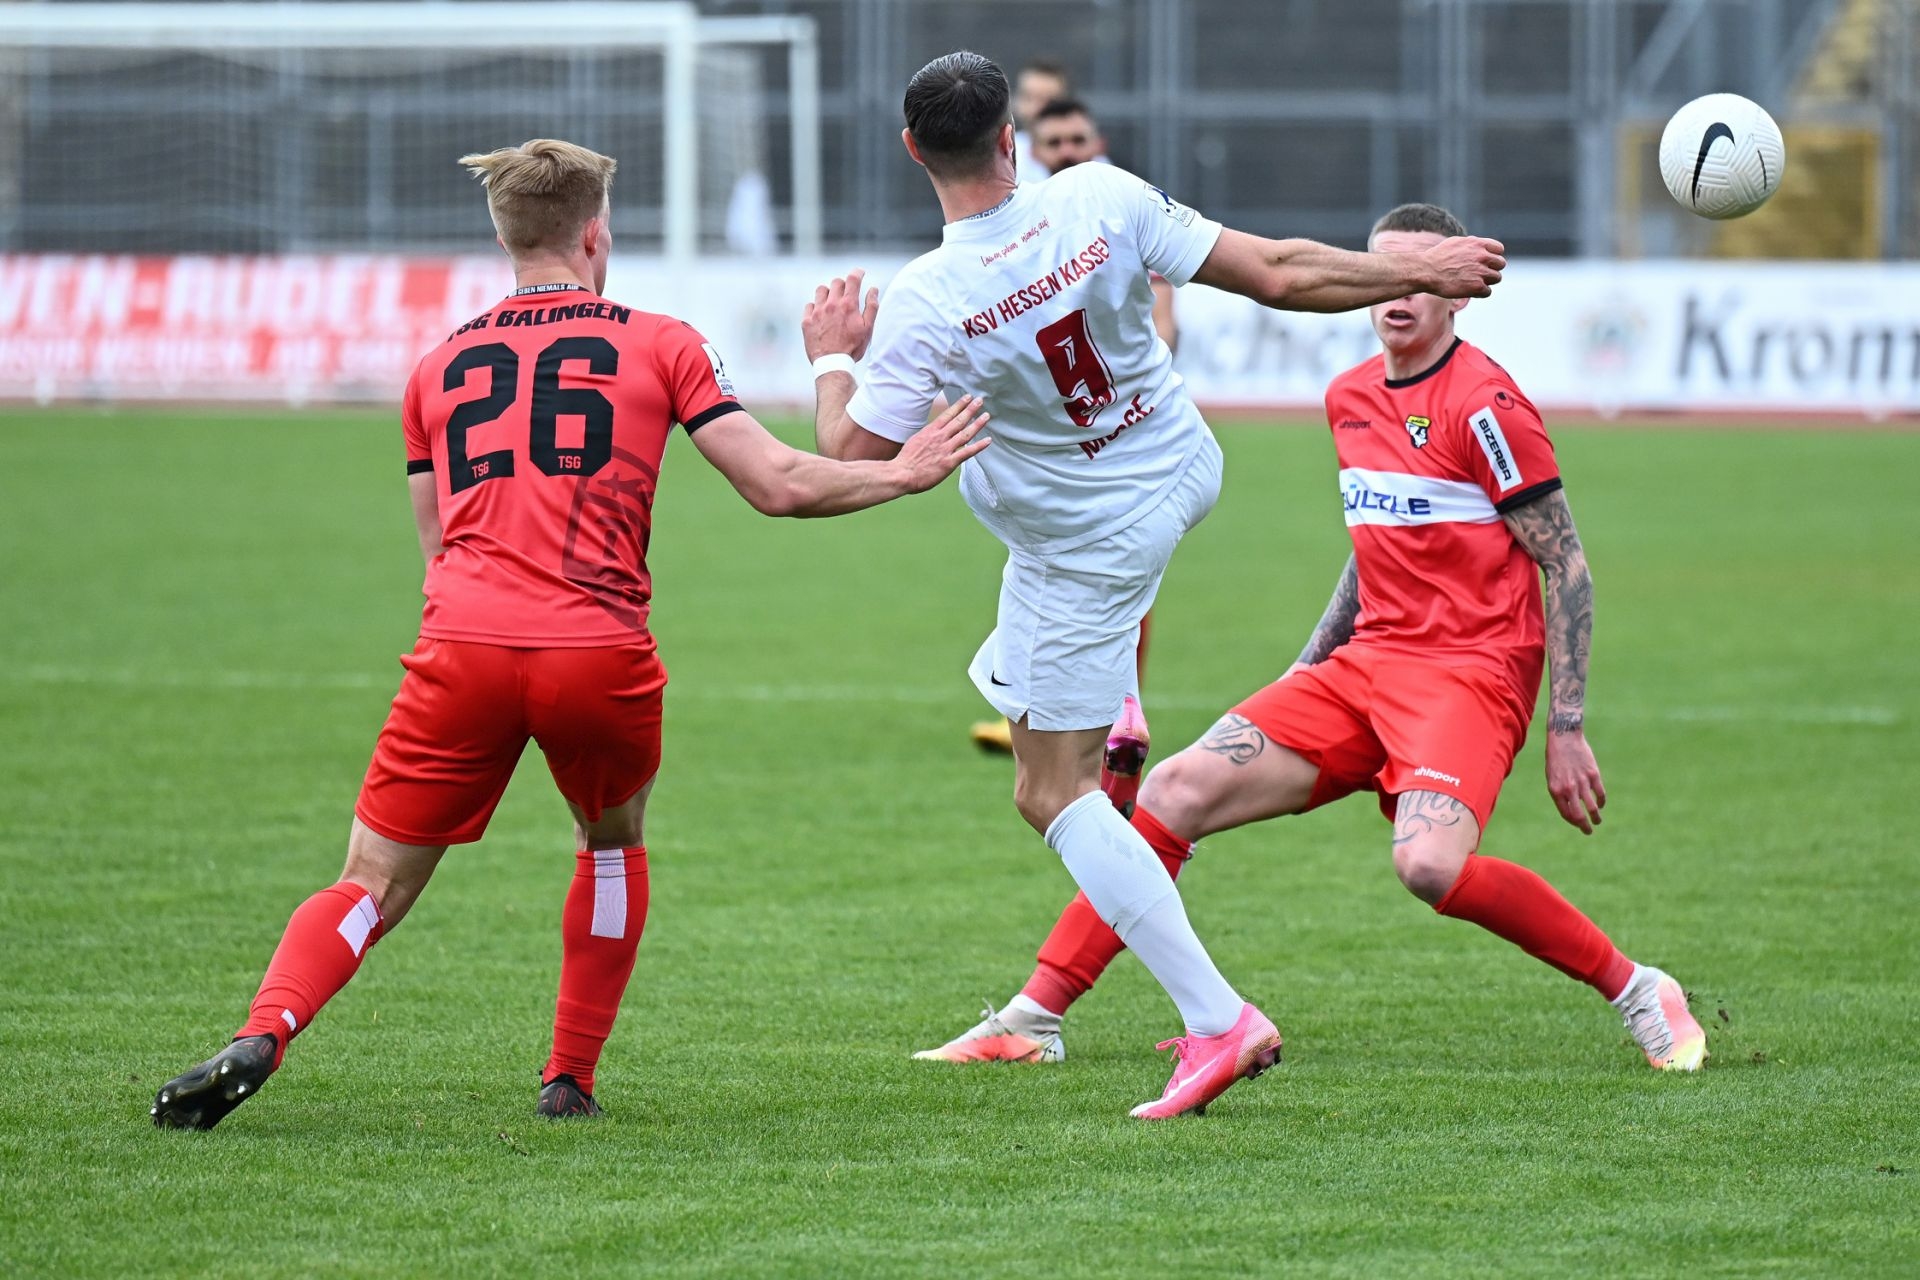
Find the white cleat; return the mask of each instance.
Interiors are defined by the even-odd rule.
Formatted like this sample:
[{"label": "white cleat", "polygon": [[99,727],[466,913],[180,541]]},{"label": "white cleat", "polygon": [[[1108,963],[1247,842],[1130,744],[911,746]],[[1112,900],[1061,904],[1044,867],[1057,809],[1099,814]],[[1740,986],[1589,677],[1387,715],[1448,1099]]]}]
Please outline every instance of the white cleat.
[{"label": "white cleat", "polygon": [[997,1012],[989,1004],[983,1011],[982,1021],[958,1037],[937,1048],[916,1052],[913,1059],[959,1063],[993,1062],[1054,1063],[1064,1060],[1064,1046],[1057,1018],[1048,1024],[1039,1019],[1030,1019],[1013,1010]]},{"label": "white cleat", "polygon": [[1622,1014],[1628,1030],[1652,1066],[1663,1071],[1698,1071],[1708,1056],[1706,1032],[1690,1012],[1684,990],[1674,978],[1653,967],[1636,965],[1630,983],[1612,1003]]}]

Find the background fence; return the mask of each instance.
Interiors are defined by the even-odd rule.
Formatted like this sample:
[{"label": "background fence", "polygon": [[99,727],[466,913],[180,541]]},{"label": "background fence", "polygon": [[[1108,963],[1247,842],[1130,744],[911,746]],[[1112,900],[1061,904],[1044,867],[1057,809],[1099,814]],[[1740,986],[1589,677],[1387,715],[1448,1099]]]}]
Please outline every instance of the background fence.
[{"label": "background fence", "polygon": [[[0,48],[0,249],[193,251],[442,250],[468,245],[486,226],[451,159],[464,151],[555,132],[616,151],[624,164],[619,229],[630,247],[671,249],[669,125],[687,108],[698,164],[687,190],[699,250],[761,252],[809,246],[816,216],[829,245],[900,246],[926,242],[939,215],[897,138],[903,82],[927,58],[957,47],[978,47],[1011,69],[1037,55],[1067,62],[1109,134],[1115,157],[1232,225],[1352,243],[1377,211],[1405,199],[1438,199],[1524,255],[1912,256],[1920,253],[1920,100],[1916,99],[1918,0],[856,0],[703,0],[686,6],[706,27],[689,84],[678,84],[661,48],[605,47],[607,23],[555,32],[554,48],[530,48],[501,15],[540,15],[542,4],[474,5],[457,49],[441,38],[398,49],[316,49],[309,33],[347,6],[306,4],[279,49]],[[1659,125],[1681,100],[1717,89],[1742,92],[1764,103],[1789,127],[1789,182],[1766,221],[1721,230],[1687,217],[1664,198],[1650,163]],[[286,13],[291,6],[180,5],[212,44],[234,8]],[[0,5],[0,23],[27,10],[60,13],[55,5]],[[446,10],[399,0],[390,10]],[[786,33],[808,32],[804,57]]]},{"label": "background fence", "polygon": [[[689,318],[728,352],[751,398],[803,402],[812,390],[793,319],[816,281],[859,263],[879,282],[938,236],[939,208],[898,141],[903,83],[928,57],[978,47],[1012,70],[1036,56],[1064,61],[1102,120],[1116,158],[1234,226],[1356,245],[1379,210],[1408,199],[1440,200],[1510,247],[1510,281],[1462,319],[1544,403],[1591,409],[1920,413],[1920,268],[1837,261],[1920,257],[1920,123],[1915,92],[1920,0],[671,0],[661,3],[8,4],[0,0],[0,397],[390,399],[419,352],[498,295],[510,278],[460,154],[542,135],[566,136],[617,155],[615,295]],[[1182,371],[1209,404],[1309,405],[1332,374],[1371,349],[1363,318],[1286,317],[1194,287],[1181,293]],[[1784,186],[1760,216],[1718,225],[1687,215],[1665,194],[1652,161],[1661,124],[1684,99],[1719,89],[1755,96],[1787,126],[1789,162]]]}]

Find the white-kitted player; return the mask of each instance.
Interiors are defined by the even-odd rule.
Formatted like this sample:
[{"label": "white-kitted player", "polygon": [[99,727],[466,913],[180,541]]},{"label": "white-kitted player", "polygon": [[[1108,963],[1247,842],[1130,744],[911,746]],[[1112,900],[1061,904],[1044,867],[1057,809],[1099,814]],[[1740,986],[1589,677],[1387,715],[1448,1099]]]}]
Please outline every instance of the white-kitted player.
[{"label": "white-kitted player", "polygon": [[[1194,279],[1289,310],[1342,311],[1421,293],[1464,298],[1488,295],[1505,263],[1498,242],[1459,236],[1409,254],[1353,253],[1302,240],[1269,240],[1222,228],[1144,181],[1110,165],[1079,165],[1036,185],[1017,182],[1007,77],[994,62],[970,51],[938,57],[914,75],[905,92],[906,149],[927,171],[946,220],[942,245],[901,270],[881,305],[858,271],[819,289],[802,322],[817,381],[817,446],[839,459],[889,458],[924,425],[937,395],[982,394],[992,415],[992,446],[963,468],[962,491],[972,511],[1009,549],[995,626],[969,668],[984,698],[1013,722],[1017,809],[1059,855],[1091,904],[1170,994],[1187,1028],[1164,1096],[1132,1111],[1147,1119],[1190,1113],[1277,1060],[1282,1040],[1274,1025],[1224,979],[1195,934],[1155,844],[1116,811],[1098,785],[1103,744],[1133,680],[1135,628],[1151,604],[1175,544],[1211,510],[1221,487],[1221,454],[1152,325],[1154,271],[1180,286]],[[868,368],[857,386],[854,363],[865,355]]]}]

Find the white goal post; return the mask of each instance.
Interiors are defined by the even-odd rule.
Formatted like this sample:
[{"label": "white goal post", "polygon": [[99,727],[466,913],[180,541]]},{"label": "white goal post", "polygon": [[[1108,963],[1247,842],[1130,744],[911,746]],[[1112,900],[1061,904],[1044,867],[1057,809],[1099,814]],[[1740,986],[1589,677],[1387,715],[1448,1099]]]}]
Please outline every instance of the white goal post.
[{"label": "white goal post", "polygon": [[[103,173],[71,196],[48,159],[35,168],[26,145],[40,84],[56,79],[72,112],[93,121],[109,145],[114,139],[114,119],[85,100],[131,94],[116,70],[177,54],[177,88],[163,82],[146,101],[187,103],[215,95],[202,78],[233,75],[216,88],[236,105],[189,108],[177,132],[208,132],[205,160],[215,170],[237,136],[261,154],[273,149],[258,131],[268,76],[298,86],[311,62],[338,102],[351,104],[357,70],[385,78],[365,92],[379,102],[340,106],[368,136],[408,126],[377,118],[381,103],[403,103],[411,65],[437,71],[459,60],[518,59],[515,81],[500,92],[536,104],[542,93],[582,95],[571,75],[598,76],[595,120],[612,120],[620,110],[621,75],[642,64],[649,103],[657,88],[659,128],[640,158],[624,157],[621,189],[659,207],[646,224],[670,260],[689,261],[703,246],[703,132],[726,107],[743,114],[762,110],[756,75],[752,93],[714,90],[702,104],[701,60],[727,48],[785,51],[788,242],[794,252],[817,255],[823,238],[817,31],[811,18],[789,16],[702,18],[692,3],[589,0],[519,3],[426,0],[422,3],[126,3],[0,4],[0,80],[27,86],[22,92],[0,92],[0,233],[26,249],[111,248],[117,229],[134,239],[133,214],[94,198],[111,165],[136,164],[154,148],[129,140],[125,158],[102,156]],[[301,156],[250,155],[216,176],[236,188],[287,184],[350,202],[339,190],[355,175],[324,138]],[[309,239],[320,247],[378,248],[381,214],[394,224],[393,195],[430,156],[408,154],[404,135],[389,172],[365,198],[374,212],[330,240],[324,217]],[[98,237],[81,245],[21,239],[18,220],[37,195],[58,187],[37,218],[56,229],[63,215],[83,229],[94,211]],[[422,116],[445,122],[463,102],[484,101],[485,89],[463,81],[443,90]],[[762,162],[778,145],[752,131],[758,116],[744,116],[749,150]],[[127,130],[154,122],[131,96]],[[182,163],[154,160],[156,184]],[[312,176],[288,178],[287,167],[312,163]],[[172,197],[162,188],[153,197],[158,209]],[[496,137],[488,145],[518,142],[520,137]],[[316,133],[338,122],[322,116]],[[122,183],[140,183],[137,167]]]}]

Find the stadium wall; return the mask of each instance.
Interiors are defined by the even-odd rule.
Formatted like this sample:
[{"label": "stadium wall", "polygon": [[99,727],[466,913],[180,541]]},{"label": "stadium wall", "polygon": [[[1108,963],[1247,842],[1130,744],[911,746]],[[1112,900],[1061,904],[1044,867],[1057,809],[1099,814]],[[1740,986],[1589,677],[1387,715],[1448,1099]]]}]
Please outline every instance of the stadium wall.
[{"label": "stadium wall", "polygon": [[[512,282],[503,260],[493,256],[430,258],[363,255],[215,256],[0,255],[0,397],[16,400],[119,400],[392,401],[417,356],[499,297]],[[1601,414],[1686,412],[1845,415],[1874,419],[1920,415],[1920,264],[1542,261],[1514,266],[1494,298],[1473,303],[1461,316],[1461,331],[1504,363],[1543,408]],[[809,404],[813,386],[796,331],[798,313],[817,283],[856,264],[846,259],[759,261],[721,258],[676,268],[663,261],[635,259],[614,266],[609,296],[688,319],[724,353],[750,404]],[[1181,370],[1204,405],[1245,410],[1317,409],[1327,380],[1375,350],[1365,316],[1284,315],[1196,285],[1178,294]],[[901,259],[863,263],[881,284]]]}]

